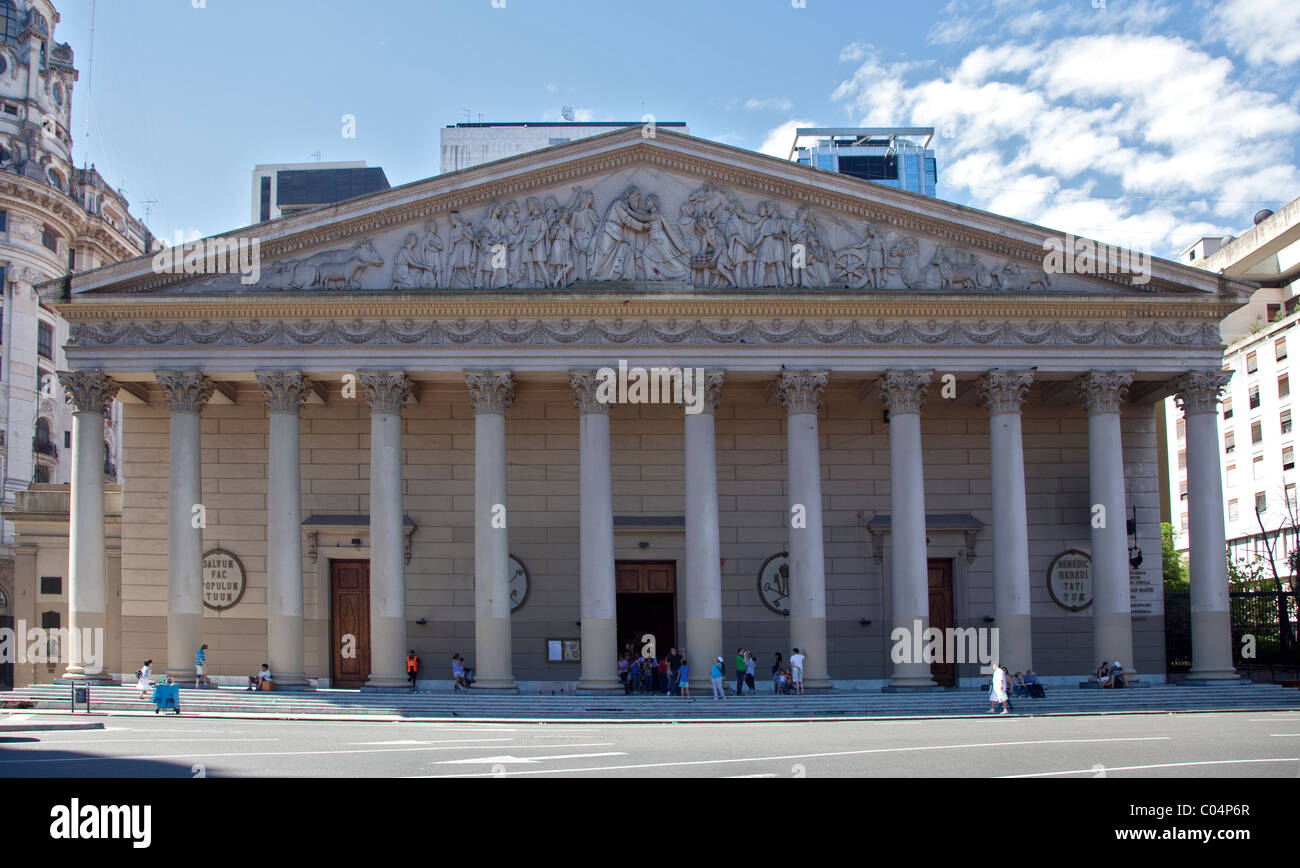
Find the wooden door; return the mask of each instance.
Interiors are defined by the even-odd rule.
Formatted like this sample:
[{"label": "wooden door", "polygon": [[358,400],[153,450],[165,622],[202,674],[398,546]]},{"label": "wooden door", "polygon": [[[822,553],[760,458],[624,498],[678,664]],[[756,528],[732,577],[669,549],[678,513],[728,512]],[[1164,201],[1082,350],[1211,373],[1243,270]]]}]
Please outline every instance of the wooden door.
[{"label": "wooden door", "polygon": [[369,677],[371,664],[370,636],[369,561],[348,561],[336,560],[331,562],[331,627],[332,653],[331,686],[345,688],[360,688]]},{"label": "wooden door", "polygon": [[616,593],[637,593],[646,594],[675,593],[675,562],[645,562],[621,561],[616,563]]},{"label": "wooden door", "polygon": [[[952,561],[948,559],[929,559],[928,564],[929,626],[943,632],[946,639],[946,630],[954,626],[952,576]],[[938,685],[951,687],[956,685],[956,670],[954,661],[937,661],[931,664],[932,677]]]}]

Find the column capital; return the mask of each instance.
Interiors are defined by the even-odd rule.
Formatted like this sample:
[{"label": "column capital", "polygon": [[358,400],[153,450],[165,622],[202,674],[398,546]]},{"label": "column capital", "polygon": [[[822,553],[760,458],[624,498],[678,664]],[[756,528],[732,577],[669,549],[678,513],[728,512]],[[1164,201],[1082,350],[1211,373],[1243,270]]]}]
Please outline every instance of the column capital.
[{"label": "column capital", "polygon": [[476,414],[491,413],[504,415],[513,402],[515,395],[515,383],[512,372],[508,370],[488,371],[464,371],[471,404]]},{"label": "column capital", "polygon": [[989,410],[990,415],[1006,412],[1020,412],[1034,378],[1034,370],[991,369],[980,380],[979,393],[980,402]]},{"label": "column capital", "polygon": [[703,389],[702,413],[715,414],[720,401],[721,391],[724,381],[725,372],[721,370],[703,371],[700,382],[696,384],[696,389]]},{"label": "column capital", "polygon": [[269,413],[298,413],[307,399],[311,389],[310,382],[300,371],[282,370],[259,370],[254,373],[262,390]]},{"label": "column capital", "polygon": [[1172,381],[1175,401],[1179,408],[1186,416],[1195,413],[1216,412],[1218,404],[1222,398],[1222,394],[1234,372],[1230,370],[1205,369],[1189,371]]},{"label": "column capital", "polygon": [[404,371],[385,370],[373,371],[358,371],[360,381],[365,390],[372,414],[391,414],[400,415],[411,394],[412,382]]},{"label": "column capital", "polygon": [[1084,404],[1088,414],[1117,412],[1126,399],[1135,374],[1131,371],[1105,371],[1093,370],[1076,380],[1075,385],[1080,402]]},{"label": "column capital", "polygon": [[822,370],[782,370],[773,384],[773,392],[786,409],[789,415],[804,413],[816,414],[824,397],[825,388],[828,382],[829,372]]},{"label": "column capital", "polygon": [[170,407],[173,412],[201,413],[204,406],[214,393],[214,383],[203,372],[196,370],[157,370],[155,377]]},{"label": "column capital", "polygon": [[912,370],[887,370],[879,380],[879,387],[885,406],[891,413],[920,412],[925,402],[928,387],[934,372],[930,370]]},{"label": "column capital", "polygon": [[601,385],[606,382],[595,370],[571,370],[570,375],[570,384],[576,408],[583,414],[602,413],[609,416],[610,410],[609,402],[601,399],[599,392]]},{"label": "column capital", "polygon": [[87,412],[107,416],[107,408],[118,392],[119,384],[99,369],[83,371],[60,371],[57,375],[69,400],[74,404],[74,412]]}]

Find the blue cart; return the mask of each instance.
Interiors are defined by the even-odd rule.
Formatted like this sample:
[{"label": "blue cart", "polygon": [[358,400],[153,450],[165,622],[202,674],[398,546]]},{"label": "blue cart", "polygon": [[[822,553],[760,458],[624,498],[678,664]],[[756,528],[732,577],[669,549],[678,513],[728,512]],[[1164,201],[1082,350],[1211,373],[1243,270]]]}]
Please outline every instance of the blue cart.
[{"label": "blue cart", "polygon": [[172,708],[176,714],[180,714],[179,685],[173,684],[160,684],[155,686],[152,696],[156,714],[166,708]]}]

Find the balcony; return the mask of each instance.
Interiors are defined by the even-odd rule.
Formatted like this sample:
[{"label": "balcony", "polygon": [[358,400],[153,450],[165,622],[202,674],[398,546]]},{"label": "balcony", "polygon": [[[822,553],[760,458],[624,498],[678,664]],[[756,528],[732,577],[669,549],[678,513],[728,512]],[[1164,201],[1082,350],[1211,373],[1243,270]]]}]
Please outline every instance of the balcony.
[{"label": "balcony", "polygon": [[33,452],[38,455],[42,455],[54,458],[58,458],[58,447],[51,441],[38,438],[33,438]]},{"label": "balcony", "polygon": [[107,480],[115,481],[117,476],[117,469],[114,463],[106,460],[104,463],[104,474]]}]

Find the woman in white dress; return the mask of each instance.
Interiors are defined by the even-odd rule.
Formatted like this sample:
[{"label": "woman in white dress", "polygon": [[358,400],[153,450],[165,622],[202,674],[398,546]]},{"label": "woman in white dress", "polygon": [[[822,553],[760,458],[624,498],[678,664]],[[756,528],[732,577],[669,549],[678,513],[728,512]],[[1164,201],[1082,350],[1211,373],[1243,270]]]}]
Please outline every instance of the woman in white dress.
[{"label": "woman in white dress", "polygon": [[147,694],[151,687],[150,681],[152,660],[146,660],[137,674],[137,686],[140,692],[139,699],[148,699]]},{"label": "woman in white dress", "polygon": [[990,708],[987,713],[992,713],[996,711],[996,706],[1000,703],[1003,707],[1001,714],[1007,714],[1007,689],[1006,676],[1004,671],[996,660],[993,664],[992,681],[989,696]]}]

